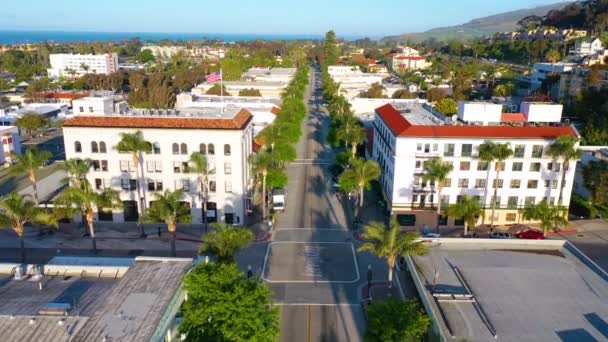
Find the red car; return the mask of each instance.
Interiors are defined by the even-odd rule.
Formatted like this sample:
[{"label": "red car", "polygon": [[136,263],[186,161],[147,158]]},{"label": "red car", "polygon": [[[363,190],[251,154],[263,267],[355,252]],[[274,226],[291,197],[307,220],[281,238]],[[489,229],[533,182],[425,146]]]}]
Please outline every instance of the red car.
[{"label": "red car", "polygon": [[543,232],[536,230],[530,229],[526,229],[515,234],[516,237],[522,239],[545,239]]}]

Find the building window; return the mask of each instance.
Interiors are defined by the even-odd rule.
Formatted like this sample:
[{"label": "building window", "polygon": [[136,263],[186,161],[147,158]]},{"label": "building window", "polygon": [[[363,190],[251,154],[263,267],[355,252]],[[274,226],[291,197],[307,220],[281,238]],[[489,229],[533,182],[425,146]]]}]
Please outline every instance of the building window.
[{"label": "building window", "polygon": [[415,186],[419,186],[420,185],[421,177],[419,176],[414,176],[414,182],[413,182]]},{"label": "building window", "polygon": [[463,143],[462,148],[461,156],[466,157],[470,157],[472,154],[472,144],[464,144]]},{"label": "building window", "polygon": [[530,164],[530,171],[533,172],[539,172],[541,168],[541,163],[535,162]]},{"label": "building window", "polygon": [[187,144],[183,143],[181,143],[180,147],[180,151],[182,155],[184,155],[188,154]]},{"label": "building window", "polygon": [[560,164],[556,162],[551,162],[549,163],[548,164],[548,168],[547,166],[548,171],[560,172]]},{"label": "building window", "polygon": [[130,170],[130,165],[132,162],[128,160],[120,160],[120,171],[123,172],[129,172]]},{"label": "building window", "polygon": [[231,193],[232,191],[232,185],[231,181],[227,181],[229,180],[225,181],[225,192],[227,193]]},{"label": "building window", "polygon": [[514,179],[510,181],[510,188],[516,188],[516,189],[520,188],[521,184],[521,181],[518,179]]},{"label": "building window", "polygon": [[506,216],[506,221],[511,222],[515,222],[517,219],[517,214],[515,213],[507,213]]},{"label": "building window", "polygon": [[527,188],[530,189],[536,189],[538,186],[538,180],[528,180],[527,184]]},{"label": "building window", "polygon": [[460,162],[460,170],[464,171],[467,170],[467,171],[470,170],[470,162]]},{"label": "building window", "polygon": [[99,142],[99,152],[102,153],[107,153],[106,146],[105,142],[101,141],[103,142]]},{"label": "building window", "polygon": [[79,112],[82,113],[84,113],[84,107],[82,106],[79,107]]},{"label": "building window", "polygon": [[225,162],[224,165],[224,172],[226,175],[230,175],[232,172],[231,167],[231,163],[229,162]]},{"label": "building window", "polygon": [[533,145],[532,153],[532,157],[535,158],[541,158],[543,153],[543,145]]},{"label": "building window", "polygon": [[154,142],[152,145],[153,154],[160,154],[161,152],[160,144],[158,142]]},{"label": "building window", "polygon": [[489,162],[485,161],[479,161],[477,165],[477,170],[480,171],[486,171],[488,170]]},{"label": "building window", "polygon": [[209,155],[215,155],[215,153],[214,144],[208,144],[207,149],[208,156]]},{"label": "building window", "polygon": [[525,145],[521,144],[517,144],[519,145],[515,145],[514,150],[513,148],[515,158],[523,158],[525,154]]},{"label": "building window", "polygon": [[553,180],[552,183],[552,189],[557,189],[558,187],[558,180]]},{"label": "building window", "polygon": [[100,161],[96,160],[93,160],[92,162],[92,166],[94,171],[100,171],[101,169]]},{"label": "building window", "polygon": [[82,146],[80,142],[79,141],[75,141],[74,144],[74,149],[76,153],[81,153],[82,151]]},{"label": "building window", "polygon": [[512,171],[522,171],[523,169],[523,163],[521,162],[514,162],[512,166]]},{"label": "building window", "polygon": [[442,187],[447,188],[451,187],[451,178],[447,178],[445,179],[444,179],[442,183]]},{"label": "building window", "polygon": [[146,168],[147,172],[152,173],[154,172],[154,161],[147,161],[146,164]]},{"label": "building window", "polygon": [[508,199],[507,203],[507,207],[512,209],[513,208],[517,208],[518,202],[518,197],[516,196],[509,196]]},{"label": "building window", "polygon": [[121,179],[121,188],[126,191],[131,191],[136,189],[136,187],[137,183],[135,179]]},{"label": "building window", "polygon": [[497,197],[492,196],[491,198],[491,202],[489,203],[496,203],[496,206],[500,208],[501,198],[500,196],[495,196]]},{"label": "building window", "polygon": [[526,197],[525,200],[525,206],[531,206],[535,204],[535,197]]},{"label": "building window", "polygon": [[176,180],[176,189],[182,190],[186,192],[189,192],[190,190],[190,181],[187,179]]},{"label": "building window", "polygon": [[94,111],[93,107],[91,106],[89,106],[89,113],[93,113]]},{"label": "building window", "polygon": [[95,181],[95,189],[100,190],[103,188],[103,183],[102,179],[100,179],[96,178]]},{"label": "building window", "polygon": [[224,155],[226,156],[230,156],[231,154],[231,146],[229,144],[225,144],[224,147]]},{"label": "building window", "polygon": [[106,160],[102,160],[100,161],[101,163],[101,171],[106,172],[108,171],[108,161]]},{"label": "building window", "polygon": [[455,144],[444,144],[444,156],[447,157],[452,157],[454,156]]},{"label": "building window", "polygon": [[494,179],[492,183],[493,188],[502,188],[503,186],[503,179]]},{"label": "building window", "polygon": [[475,188],[485,188],[486,186],[486,179],[476,179],[475,182]]},{"label": "building window", "polygon": [[178,161],[174,161],[173,163],[174,173],[181,173],[181,166],[182,166],[181,162]]},{"label": "building window", "polygon": [[202,155],[206,155],[207,153],[207,148],[205,144],[203,143],[202,142],[199,146],[199,151]]},{"label": "building window", "polygon": [[94,153],[98,153],[99,151],[97,142],[93,141],[92,143],[91,141],[91,152]]},{"label": "building window", "polygon": [[179,145],[177,143],[173,143],[172,146],[172,154],[176,155],[179,154]]},{"label": "building window", "polygon": [[216,182],[214,181],[209,181],[209,192],[214,193],[216,192]]},{"label": "building window", "polygon": [[418,160],[416,160],[415,164],[415,168],[417,169],[421,169],[422,167],[422,161]]},{"label": "building window", "polygon": [[458,182],[458,187],[461,188],[468,188],[469,182],[469,180],[467,179],[459,179]]}]

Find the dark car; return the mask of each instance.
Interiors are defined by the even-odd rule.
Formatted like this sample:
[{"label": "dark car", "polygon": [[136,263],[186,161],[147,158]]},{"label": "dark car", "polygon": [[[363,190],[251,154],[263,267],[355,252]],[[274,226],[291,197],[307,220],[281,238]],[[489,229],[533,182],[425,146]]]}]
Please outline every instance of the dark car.
[{"label": "dark car", "polygon": [[522,239],[545,239],[544,233],[538,230],[530,229],[525,229],[527,230],[520,231],[515,234],[516,237]]}]

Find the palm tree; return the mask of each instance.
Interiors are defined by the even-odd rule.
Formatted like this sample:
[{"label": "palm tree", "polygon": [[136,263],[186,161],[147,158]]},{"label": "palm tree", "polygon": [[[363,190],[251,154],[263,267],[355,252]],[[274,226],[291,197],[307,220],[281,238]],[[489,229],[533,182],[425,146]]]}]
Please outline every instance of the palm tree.
[{"label": "palm tree", "polygon": [[171,250],[172,256],[176,257],[176,230],[178,222],[191,222],[191,215],[189,207],[182,204],[181,200],[184,196],[185,193],[181,190],[172,191],[166,189],[164,193],[154,193],[153,196],[154,200],[150,208],[146,209],[146,214],[142,219],[143,222],[163,222],[167,224],[167,228],[171,236]]},{"label": "palm tree", "polygon": [[443,161],[439,158],[435,158],[424,164],[424,169],[426,173],[423,176],[424,182],[430,182],[436,185],[437,192],[436,196],[438,205],[437,206],[437,222],[436,226],[438,232],[439,230],[439,218],[441,214],[441,195],[443,183],[446,181],[447,177],[453,169],[452,163],[447,163]]},{"label": "palm tree", "polygon": [[76,215],[81,215],[85,218],[89,233],[91,237],[93,251],[97,254],[96,237],[94,224],[95,216],[95,210],[99,211],[110,209],[118,209],[122,208],[122,203],[118,192],[110,189],[105,189],[98,193],[86,179],[81,179],[78,185],[70,186],[62,193],[58,197],[55,201],[55,211],[58,217],[72,218]]},{"label": "palm tree", "polygon": [[211,171],[208,166],[208,162],[206,156],[199,152],[193,152],[190,157],[190,170],[194,173],[198,174],[199,178],[200,190],[199,196],[200,195],[203,202],[203,206],[202,215],[203,223],[207,228],[207,213],[208,191],[208,187],[209,175]]},{"label": "palm tree", "polygon": [[[143,159],[143,153],[150,153],[152,149],[152,144],[144,139],[142,132],[138,130],[134,133],[120,133],[121,140],[119,142],[115,147],[116,150],[121,153],[130,153],[132,156],[132,160],[135,168],[139,170],[136,183],[138,198],[137,202],[139,215],[143,214],[145,210],[145,189],[141,185],[144,178]],[[144,236],[143,226],[138,222],[141,236]]]},{"label": "palm tree", "polygon": [[49,151],[39,151],[35,148],[31,148],[21,155],[15,155],[14,158],[15,164],[11,170],[11,173],[16,174],[27,173],[29,179],[33,186],[34,198],[34,203],[39,206],[39,199],[37,185],[38,178],[37,175],[37,170],[45,165],[45,164],[52,155]]},{"label": "palm tree", "polygon": [[24,231],[26,223],[37,223],[55,226],[57,225],[56,221],[53,216],[47,213],[42,209],[38,207],[36,203],[32,201],[27,197],[16,192],[12,192],[0,202],[0,228],[4,228],[9,227],[13,229],[20,239],[21,259],[25,263],[26,255],[24,241]]},{"label": "palm tree", "polygon": [[81,63],[80,67],[86,72],[84,73],[88,73],[89,68],[90,69],[89,65],[85,64],[86,63]]},{"label": "palm tree", "polygon": [[501,144],[488,141],[480,145],[479,150],[479,156],[481,160],[488,163],[488,169],[486,181],[486,192],[484,196],[484,200],[483,207],[485,208],[487,193],[487,184],[489,180],[489,174],[492,162],[496,160],[495,171],[496,169],[495,178],[493,183],[494,192],[492,200],[491,220],[490,227],[492,231],[494,224],[496,201],[497,196],[498,182],[500,171],[504,169],[504,161],[514,154],[508,143]]},{"label": "palm tree", "polygon": [[420,235],[415,232],[402,233],[396,220],[392,220],[387,230],[383,223],[377,222],[373,222],[366,226],[362,237],[371,242],[365,242],[362,246],[358,248],[358,252],[365,251],[369,251],[381,258],[386,258],[389,273],[388,276],[389,287],[392,287],[392,282],[393,270],[397,257],[402,256],[420,255],[426,253],[429,249],[421,242],[416,240]]},{"label": "palm tree", "polygon": [[457,219],[464,219],[464,234],[467,235],[469,226],[474,229],[478,217],[483,215],[483,209],[477,197],[473,197],[471,198],[466,195],[463,195],[462,199],[457,203],[449,206],[447,212],[448,215]]},{"label": "palm tree", "polygon": [[359,122],[354,116],[350,115],[345,115],[338,125],[336,129],[335,136],[337,141],[344,142],[347,146],[350,145],[351,149],[352,158],[356,158],[357,145],[361,143],[365,138],[365,129],[361,126]]},{"label": "palm tree", "polygon": [[537,204],[524,208],[523,214],[524,218],[528,220],[540,220],[540,225],[543,231],[543,235],[546,236],[547,230],[554,227],[563,226],[567,225],[568,221],[563,215],[559,207],[549,205],[546,200],[543,200]]},{"label": "palm tree", "polygon": [[359,206],[362,209],[364,200],[364,190],[371,188],[371,181],[378,179],[380,176],[381,172],[380,168],[376,162],[359,158],[357,158],[352,161],[352,167],[343,171],[338,180],[339,186],[342,191],[349,192],[355,190],[358,192]]},{"label": "palm tree", "polygon": [[92,165],[92,159],[69,159],[59,166],[63,170],[67,172],[67,177],[63,179],[63,182],[67,184],[71,184],[76,186],[80,186],[81,182],[86,176]]},{"label": "palm tree", "polygon": [[203,236],[201,246],[199,250],[201,254],[210,252],[215,254],[219,262],[232,262],[235,254],[240,250],[247,246],[253,238],[253,234],[251,230],[241,227],[237,227],[229,226],[223,223],[215,222],[211,224],[213,231]]},{"label": "palm tree", "polygon": [[557,205],[559,206],[563,205],[563,191],[565,184],[566,173],[570,166],[570,162],[581,159],[582,155],[582,151],[577,148],[578,140],[569,135],[561,136],[549,147],[548,154],[555,159],[562,159],[561,181]]},{"label": "palm tree", "polygon": [[253,173],[262,178],[262,211],[263,219],[267,218],[266,217],[266,181],[268,174],[269,170],[272,166],[273,161],[270,152],[262,151],[256,155],[251,156],[252,169]]}]

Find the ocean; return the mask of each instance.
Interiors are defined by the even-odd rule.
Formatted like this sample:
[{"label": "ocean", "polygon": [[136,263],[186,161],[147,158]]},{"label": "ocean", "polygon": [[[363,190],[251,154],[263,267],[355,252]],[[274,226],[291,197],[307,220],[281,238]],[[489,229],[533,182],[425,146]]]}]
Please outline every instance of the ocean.
[{"label": "ocean", "polygon": [[0,30],[0,44],[15,44],[47,42],[63,43],[68,42],[84,42],[117,41],[126,40],[138,37],[142,42],[151,41],[155,42],[165,39],[190,41],[188,40],[214,39],[218,38],[226,42],[262,40],[297,40],[322,39],[323,35],[294,35],[272,34],[233,34],[211,33],[169,33],[137,32],[93,32],[59,31],[4,31]]}]

